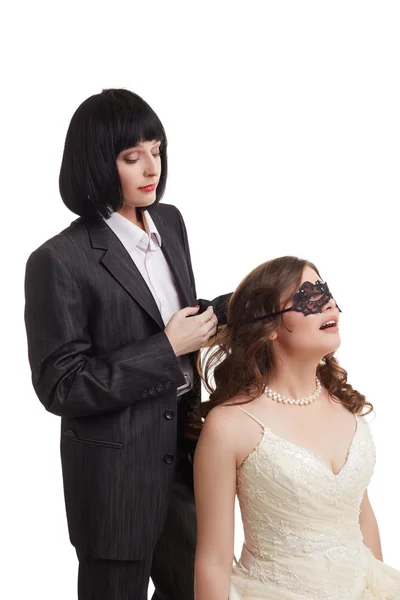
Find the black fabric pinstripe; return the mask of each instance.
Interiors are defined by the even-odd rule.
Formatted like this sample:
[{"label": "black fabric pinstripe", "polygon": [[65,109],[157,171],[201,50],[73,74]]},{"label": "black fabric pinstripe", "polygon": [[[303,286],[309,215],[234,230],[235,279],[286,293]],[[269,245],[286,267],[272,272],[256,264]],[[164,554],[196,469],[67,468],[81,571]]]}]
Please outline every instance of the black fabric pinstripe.
[{"label": "black fabric pinstripe", "polygon": [[153,580],[155,590],[152,600],[194,600],[194,562],[196,539],[196,528],[195,507],[190,465],[182,455],[171,490],[167,517],[161,535],[151,556],[142,561],[115,561],[93,558],[78,553],[79,561],[78,594],[80,600],[147,600],[149,577]]},{"label": "black fabric pinstripe", "polygon": [[[80,554],[93,558],[126,561],[149,561],[167,522],[173,485],[177,477],[177,456],[193,450],[179,435],[178,422],[184,423],[186,414],[197,400],[200,387],[197,375],[193,392],[177,401],[176,390],[184,381],[178,362],[165,334],[162,319],[149,289],[121,242],[100,217],[86,222],[80,219],[36,250],[28,259],[25,282],[26,300],[25,318],[33,385],[40,400],[48,411],[61,416],[61,453],[65,498],[70,539]],[[171,267],[184,307],[200,303],[203,310],[211,303],[223,323],[229,294],[212,302],[197,300],[186,231],[180,212],[171,205],[161,204],[150,211],[162,238],[162,248]]]}]

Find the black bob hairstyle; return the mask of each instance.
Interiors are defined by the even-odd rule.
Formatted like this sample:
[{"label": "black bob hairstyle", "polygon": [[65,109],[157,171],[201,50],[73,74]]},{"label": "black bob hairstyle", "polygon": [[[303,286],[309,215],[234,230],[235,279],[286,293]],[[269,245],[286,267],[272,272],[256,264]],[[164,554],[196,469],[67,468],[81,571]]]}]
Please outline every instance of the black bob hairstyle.
[{"label": "black bob hairstyle", "polygon": [[167,138],[161,121],[149,105],[139,95],[124,89],[105,89],[99,94],[94,95],[85,100],[78,108],[72,118],[67,132],[59,179],[60,194],[65,205],[73,212],[82,217],[87,218],[99,215],[108,218],[112,212],[120,210],[123,204],[122,190],[116,163],[117,158],[121,151],[136,146],[139,142],[156,140],[160,142],[161,175],[156,194],[156,199],[153,205],[158,204],[165,190],[167,175]]}]

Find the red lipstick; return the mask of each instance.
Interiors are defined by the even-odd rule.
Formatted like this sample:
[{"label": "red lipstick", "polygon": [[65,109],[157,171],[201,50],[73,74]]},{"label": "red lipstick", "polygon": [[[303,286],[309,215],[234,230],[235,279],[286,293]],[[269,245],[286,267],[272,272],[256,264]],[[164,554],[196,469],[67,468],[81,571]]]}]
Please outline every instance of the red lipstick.
[{"label": "red lipstick", "polygon": [[153,192],[156,188],[156,184],[151,184],[153,185],[143,186],[145,187],[140,187],[139,190],[144,192],[146,193]]}]

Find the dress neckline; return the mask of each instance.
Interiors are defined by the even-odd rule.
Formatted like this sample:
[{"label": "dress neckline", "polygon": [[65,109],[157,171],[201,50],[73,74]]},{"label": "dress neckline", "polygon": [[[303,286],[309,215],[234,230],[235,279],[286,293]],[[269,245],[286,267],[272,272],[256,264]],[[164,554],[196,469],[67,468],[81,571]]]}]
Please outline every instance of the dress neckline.
[{"label": "dress neckline", "polygon": [[[284,443],[309,456],[311,456],[321,464],[332,478],[337,479],[340,477],[345,470],[348,464],[355,442],[355,440],[359,431],[359,418],[355,413],[354,415],[356,423],[356,427],[349,446],[345,461],[341,469],[336,474],[332,469],[325,459],[321,457],[318,453],[304,446],[299,445],[275,433],[267,426],[257,420],[263,430],[263,434],[260,440],[255,447],[250,453],[242,462],[236,471],[240,471],[243,465],[248,462],[264,443],[267,434]],[[244,411],[250,416],[252,416],[250,412]]]}]

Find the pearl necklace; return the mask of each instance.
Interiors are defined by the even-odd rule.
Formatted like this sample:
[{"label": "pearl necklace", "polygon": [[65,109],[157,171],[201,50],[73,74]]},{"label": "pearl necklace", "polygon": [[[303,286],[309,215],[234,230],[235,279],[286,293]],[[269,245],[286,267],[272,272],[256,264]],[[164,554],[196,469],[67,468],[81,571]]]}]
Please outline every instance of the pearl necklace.
[{"label": "pearl necklace", "polygon": [[316,388],[315,392],[311,395],[305,398],[299,399],[293,399],[279,394],[270,389],[268,386],[265,387],[264,392],[269,398],[279,403],[282,403],[288,405],[305,406],[313,403],[320,394],[322,389],[321,383],[317,377],[316,379]]}]

